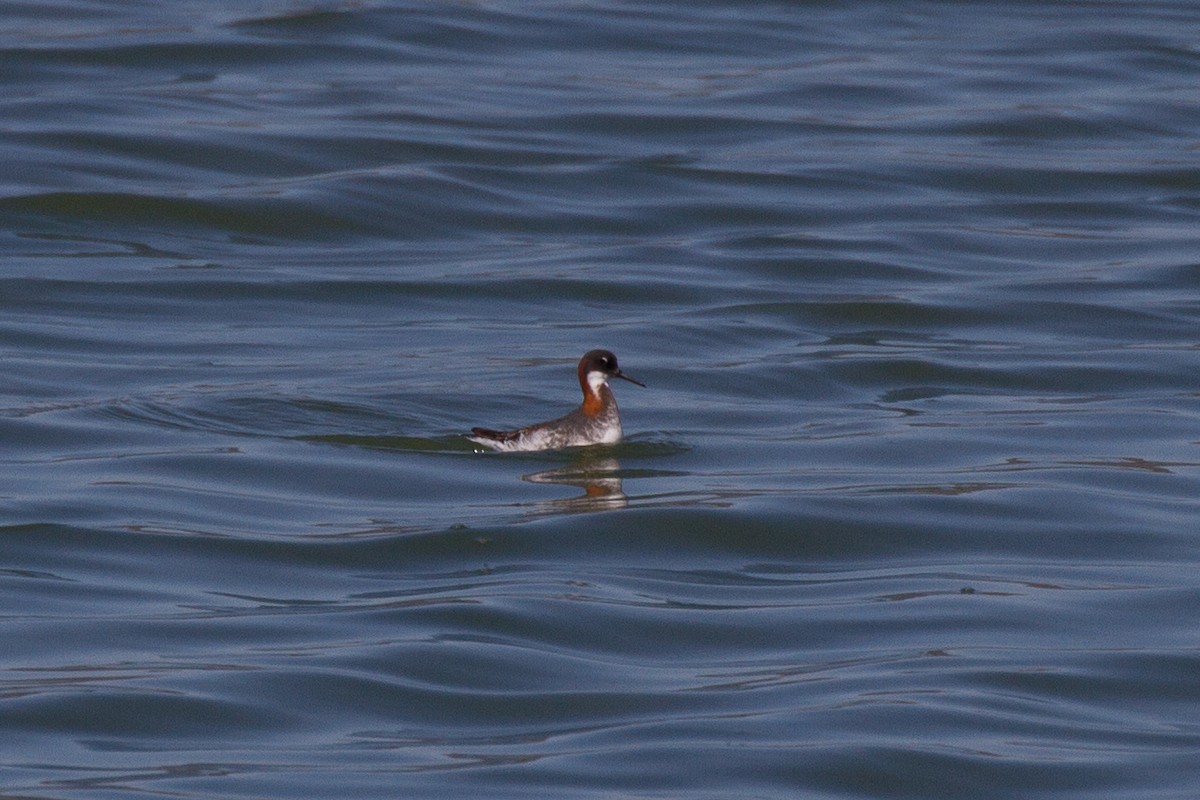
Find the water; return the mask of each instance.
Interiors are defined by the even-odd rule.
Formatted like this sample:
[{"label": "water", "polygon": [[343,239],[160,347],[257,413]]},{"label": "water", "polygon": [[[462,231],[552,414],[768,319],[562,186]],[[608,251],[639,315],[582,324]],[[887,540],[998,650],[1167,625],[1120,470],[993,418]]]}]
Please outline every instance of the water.
[{"label": "water", "polygon": [[[1193,798],[1200,774],[1198,350],[1200,346],[1199,12],[1189,3],[647,4],[119,3],[60,0],[0,9],[0,555],[0,792],[9,797],[292,797]],[[617,385],[628,440],[593,453],[477,454],[460,432],[556,417],[577,402],[572,365],[590,347],[609,347],[648,388]]]}]

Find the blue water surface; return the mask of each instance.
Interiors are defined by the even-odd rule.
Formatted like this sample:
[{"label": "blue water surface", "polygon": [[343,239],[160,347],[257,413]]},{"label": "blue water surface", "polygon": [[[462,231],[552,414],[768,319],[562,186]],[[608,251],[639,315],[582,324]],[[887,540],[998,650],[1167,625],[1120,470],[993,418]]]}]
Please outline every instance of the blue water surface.
[{"label": "blue water surface", "polygon": [[[1191,799],[1200,783],[1200,549],[1200,159],[1200,10],[1189,3],[456,3],[53,0],[0,6],[0,364],[0,795],[30,798],[856,798]],[[601,346],[648,386],[616,385],[627,438],[618,446],[519,454],[480,453],[461,433],[558,417],[578,402],[575,361]]]}]

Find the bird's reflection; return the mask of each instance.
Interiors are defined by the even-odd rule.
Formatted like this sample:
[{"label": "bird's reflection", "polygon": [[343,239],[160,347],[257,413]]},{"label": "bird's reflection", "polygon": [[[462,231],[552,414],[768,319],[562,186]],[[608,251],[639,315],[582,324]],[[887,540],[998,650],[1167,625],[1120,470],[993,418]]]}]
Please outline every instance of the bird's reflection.
[{"label": "bird's reflection", "polygon": [[623,508],[628,505],[628,499],[623,490],[619,463],[615,458],[588,456],[565,466],[524,475],[521,479],[534,483],[549,483],[580,487],[585,491],[582,495],[563,499],[540,501],[534,504],[534,515],[595,512]]}]

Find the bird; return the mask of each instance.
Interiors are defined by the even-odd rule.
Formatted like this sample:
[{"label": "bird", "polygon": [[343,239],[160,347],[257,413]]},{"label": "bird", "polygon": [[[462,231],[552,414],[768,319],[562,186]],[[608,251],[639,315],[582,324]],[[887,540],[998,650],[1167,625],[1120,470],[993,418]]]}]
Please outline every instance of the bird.
[{"label": "bird", "polygon": [[560,418],[534,424],[514,430],[502,431],[479,427],[472,428],[468,440],[497,451],[537,451],[598,444],[614,444],[621,440],[623,431],[615,398],[607,382],[612,378],[619,378],[643,387],[645,384],[622,372],[613,352],[602,349],[593,349],[584,354],[578,363],[577,373],[584,400],[578,408]]}]

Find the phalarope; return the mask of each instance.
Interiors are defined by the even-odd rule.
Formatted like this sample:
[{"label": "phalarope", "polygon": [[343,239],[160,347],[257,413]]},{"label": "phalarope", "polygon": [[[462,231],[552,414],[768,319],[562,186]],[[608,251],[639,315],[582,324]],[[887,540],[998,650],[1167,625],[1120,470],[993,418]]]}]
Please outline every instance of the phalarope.
[{"label": "phalarope", "polygon": [[596,444],[612,444],[621,441],[623,431],[615,398],[608,384],[609,378],[620,378],[644,387],[643,383],[625,374],[619,369],[616,357],[611,351],[599,349],[589,351],[580,359],[577,369],[578,378],[583,394],[583,402],[579,408],[560,418],[509,431],[498,431],[475,426],[467,439],[498,451],[535,451]]}]

